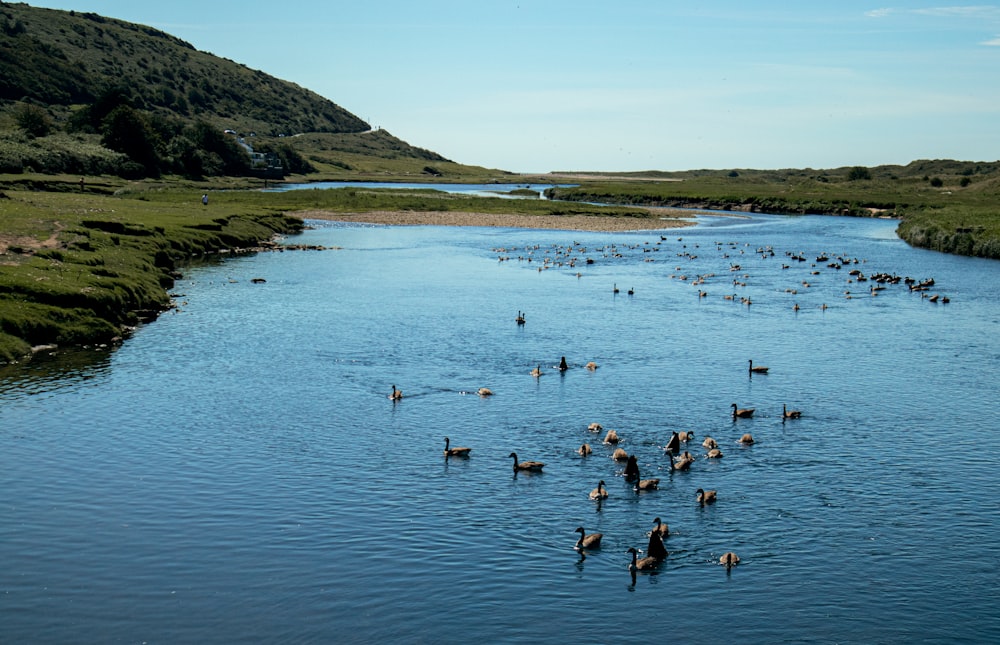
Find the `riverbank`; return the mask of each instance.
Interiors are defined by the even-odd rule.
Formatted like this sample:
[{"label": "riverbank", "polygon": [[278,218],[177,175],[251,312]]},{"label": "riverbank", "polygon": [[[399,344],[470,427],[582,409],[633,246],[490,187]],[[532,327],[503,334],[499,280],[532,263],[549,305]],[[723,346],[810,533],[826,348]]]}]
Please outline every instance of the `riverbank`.
[{"label": "riverbank", "polygon": [[652,215],[644,218],[632,217],[614,217],[595,215],[536,215],[505,213],[450,212],[442,211],[374,211],[350,213],[321,210],[300,211],[288,214],[307,219],[311,219],[399,226],[433,225],[438,226],[467,226],[610,232],[679,228],[693,225],[691,211],[682,211],[675,209],[648,209]]},{"label": "riverbank", "polygon": [[274,236],[298,233],[303,227],[300,219],[273,212],[251,212],[233,207],[205,207],[191,194],[183,200],[154,202],[147,198],[108,197],[102,195],[9,191],[0,200],[4,223],[0,236],[0,364],[20,362],[39,348],[112,345],[122,341],[137,324],[155,319],[158,314],[172,306],[169,292],[183,264],[191,259],[265,249]]},{"label": "riverbank", "polygon": [[988,176],[974,181],[968,175],[952,176],[947,183],[936,176],[936,181],[890,177],[858,181],[829,179],[824,174],[815,178],[787,174],[777,177],[760,176],[749,179],[738,176],[692,177],[679,181],[625,179],[588,183],[573,187],[557,187],[546,190],[547,198],[570,202],[614,204],[629,207],[671,207],[736,212],[796,215],[814,214],[862,217],[893,218],[901,221],[896,233],[910,245],[951,254],[1000,259],[1000,213],[996,206],[997,179]]},{"label": "riverbank", "polygon": [[293,234],[303,229],[303,220],[311,217],[399,225],[483,226],[602,231],[665,229],[686,225],[676,218],[693,216],[690,211],[658,211],[653,209],[557,203],[538,199],[502,200],[492,197],[454,195],[425,190],[308,190],[281,192],[252,191],[168,181],[155,184],[121,184],[93,179],[82,192],[79,185],[65,182],[44,186],[25,186],[0,192],[0,364],[18,362],[32,355],[32,347],[109,345],[119,342],[139,323],[152,320],[172,304],[169,292],[181,266],[190,259],[269,249],[266,243],[277,235]]}]

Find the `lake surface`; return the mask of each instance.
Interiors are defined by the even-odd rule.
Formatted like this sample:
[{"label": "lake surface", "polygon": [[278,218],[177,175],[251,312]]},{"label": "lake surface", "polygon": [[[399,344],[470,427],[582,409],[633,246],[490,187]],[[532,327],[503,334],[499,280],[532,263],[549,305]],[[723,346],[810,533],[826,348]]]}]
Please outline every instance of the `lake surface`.
[{"label": "lake surface", "polygon": [[[615,234],[505,229],[347,225],[322,222],[292,241],[340,247],[336,250],[268,253],[191,267],[174,289],[178,306],[112,351],[66,352],[0,373],[0,642],[455,642],[809,642],[838,643],[997,642],[1000,637],[1000,455],[994,414],[1000,393],[1000,263],[911,249],[895,237],[893,220],[757,216],[705,218],[693,229]],[[660,478],[659,490],[635,494],[591,423],[616,430],[647,478]],[[630,576],[628,547],[644,548],[655,516],[669,523],[668,557],[657,572]],[[663,449],[672,431],[693,430],[691,470],[674,472]],[[911,292],[906,285],[853,281],[854,270],[936,280],[928,292]],[[578,526],[604,535],[602,547],[582,558],[574,548]],[[542,474],[513,474],[511,453],[547,463]],[[473,450],[469,459],[443,458],[444,437]],[[718,502],[701,508],[694,500],[696,488],[718,490]],[[714,436],[725,457],[708,461],[701,441]],[[732,549],[743,561],[729,572],[717,560]],[[602,479],[611,496],[598,504],[587,497]],[[733,403],[757,409],[753,418],[733,420]],[[839,270],[815,260],[822,254],[843,259]],[[782,405],[802,411],[801,419],[782,420]],[[771,370],[750,377],[748,359]],[[397,403],[386,398],[394,384],[405,394]],[[586,441],[594,450],[586,459],[575,452]]]}]

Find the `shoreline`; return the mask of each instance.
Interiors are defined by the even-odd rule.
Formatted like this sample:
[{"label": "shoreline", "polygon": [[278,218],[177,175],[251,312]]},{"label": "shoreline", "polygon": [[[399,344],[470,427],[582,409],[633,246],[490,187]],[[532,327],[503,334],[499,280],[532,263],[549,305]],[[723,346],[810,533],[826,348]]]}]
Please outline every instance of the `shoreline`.
[{"label": "shoreline", "polygon": [[464,226],[606,232],[622,232],[681,228],[694,225],[695,221],[686,221],[691,215],[690,211],[683,211],[684,218],[677,217],[682,211],[671,209],[649,209],[653,212],[661,212],[667,218],[655,217],[640,219],[628,217],[612,217],[581,215],[535,215],[504,213],[486,213],[439,211],[373,211],[352,213],[318,210],[291,212],[286,214],[303,219],[308,219],[399,226]]}]

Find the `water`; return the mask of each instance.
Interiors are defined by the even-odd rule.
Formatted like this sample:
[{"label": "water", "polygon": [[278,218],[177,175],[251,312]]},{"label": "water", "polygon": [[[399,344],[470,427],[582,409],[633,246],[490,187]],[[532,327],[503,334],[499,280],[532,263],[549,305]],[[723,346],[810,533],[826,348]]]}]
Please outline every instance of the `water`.
[{"label": "water", "polygon": [[294,183],[278,184],[265,190],[268,192],[282,192],[292,190],[316,190],[345,188],[350,189],[389,189],[412,190],[437,190],[442,192],[515,199],[524,197],[510,194],[515,190],[529,189],[539,193],[538,198],[545,199],[544,190],[555,187],[570,187],[576,184],[541,184],[519,183],[506,184],[488,183],[439,183],[435,184],[391,182],[332,182]]},{"label": "water", "polygon": [[[988,642],[1000,639],[998,453],[992,414],[998,398],[1000,263],[913,250],[894,237],[895,222],[836,217],[706,218],[694,229],[619,234],[493,229],[323,224],[293,241],[341,247],[335,251],[270,253],[191,268],[174,289],[179,305],[113,351],[72,352],[0,373],[0,642],[631,642],[660,633],[685,642]],[[660,490],[636,495],[588,423],[616,429],[646,476],[660,478]],[[629,575],[627,547],[644,547],[656,515],[671,525],[668,559],[656,574]],[[951,298],[936,305],[900,284],[870,296],[871,283],[848,283],[851,268],[937,281],[931,292]],[[689,471],[672,473],[662,449],[673,429],[697,433],[686,449],[699,457]],[[573,550],[577,525],[604,534],[603,546],[583,559]],[[510,452],[547,463],[544,474],[512,474]],[[466,460],[442,458],[445,436],[474,450]],[[859,260],[838,270],[813,265],[821,252]],[[715,436],[726,456],[714,462],[702,458],[704,436]],[[701,509],[694,500],[696,488],[718,489],[719,502]],[[571,244],[576,267],[543,263]],[[732,402],[758,410],[752,419],[731,420]],[[716,562],[729,549],[743,559],[730,573]],[[587,498],[602,478],[611,496],[601,504]],[[781,404],[804,411],[801,419],[782,422]],[[595,450],[586,460],[574,452],[586,440]],[[771,373],[748,376],[748,358]],[[386,398],[394,383],[405,395],[397,404]],[[748,431],[757,441],[747,448],[736,441]],[[561,375],[554,367],[563,355],[571,368]]]}]

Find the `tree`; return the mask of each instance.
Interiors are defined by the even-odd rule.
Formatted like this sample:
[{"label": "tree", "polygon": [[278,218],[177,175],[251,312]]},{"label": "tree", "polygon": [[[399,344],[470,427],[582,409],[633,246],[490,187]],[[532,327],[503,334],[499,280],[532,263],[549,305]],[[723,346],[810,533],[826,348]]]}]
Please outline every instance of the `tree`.
[{"label": "tree", "polygon": [[90,132],[100,132],[104,121],[116,108],[123,106],[133,107],[127,88],[115,87],[106,91],[96,99],[94,103],[79,110],[71,117],[71,127],[77,131]]},{"label": "tree", "polygon": [[848,181],[866,180],[870,180],[872,177],[868,168],[860,166],[855,166],[850,171],[848,175]]},{"label": "tree", "polygon": [[18,126],[23,130],[31,137],[43,137],[50,133],[53,127],[53,124],[46,110],[40,106],[29,103],[21,103],[14,109],[14,118]]},{"label": "tree", "polygon": [[125,154],[133,161],[141,166],[146,176],[160,176],[160,157],[158,153],[159,139],[144,115],[137,110],[124,105],[116,108],[104,119],[102,130],[102,144],[109,148]]},{"label": "tree", "polygon": [[[246,175],[250,168],[250,158],[248,152],[238,144],[233,136],[225,133],[208,123],[199,121],[185,131],[185,136],[195,143],[197,147],[210,156],[205,158],[213,161],[205,167],[205,174],[223,174],[233,176]],[[217,166],[216,160],[221,161],[221,171],[216,172],[208,170]]]}]

